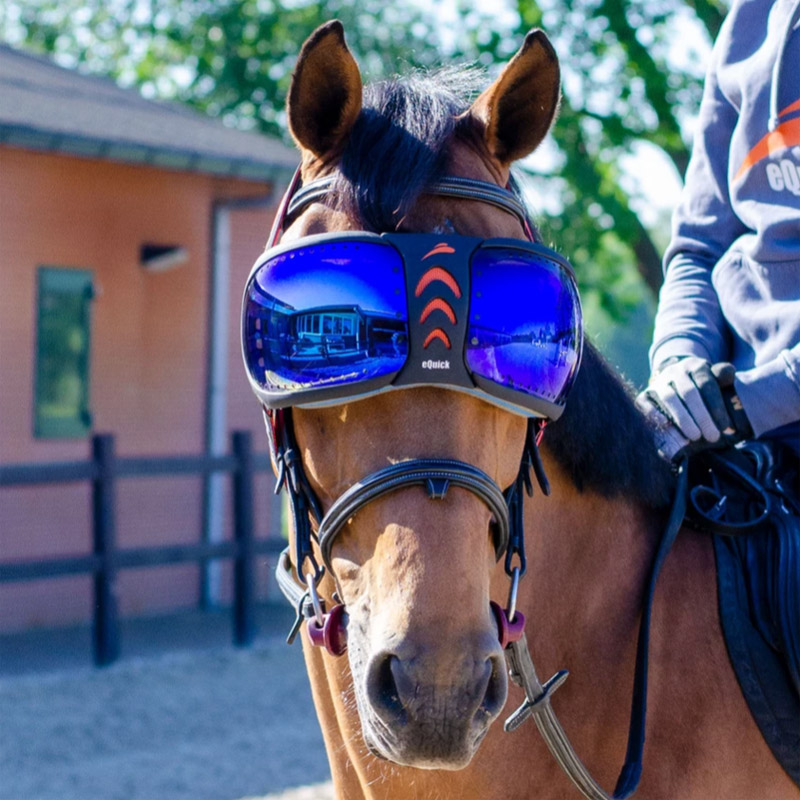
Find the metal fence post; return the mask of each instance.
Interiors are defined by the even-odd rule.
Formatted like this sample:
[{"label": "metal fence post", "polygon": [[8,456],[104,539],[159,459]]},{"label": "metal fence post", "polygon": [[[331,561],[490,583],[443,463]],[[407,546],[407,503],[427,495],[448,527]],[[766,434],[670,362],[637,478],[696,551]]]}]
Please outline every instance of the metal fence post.
[{"label": "metal fence post", "polygon": [[101,557],[101,566],[94,576],[94,618],[93,641],[95,663],[99,666],[111,664],[118,658],[120,649],[116,587],[116,569],[114,561],[115,545],[115,512],[114,439],[112,434],[94,435],[92,442],[92,452],[97,471],[92,487],[93,509],[93,549],[95,554]]},{"label": "metal fence post", "polygon": [[237,552],[234,564],[234,594],[233,613],[234,645],[246,646],[252,643],[256,633],[255,614],[255,581],[253,513],[253,478],[254,470],[251,435],[249,431],[237,431],[232,434],[232,449],[238,466],[233,474],[233,510],[234,536],[237,543]]}]

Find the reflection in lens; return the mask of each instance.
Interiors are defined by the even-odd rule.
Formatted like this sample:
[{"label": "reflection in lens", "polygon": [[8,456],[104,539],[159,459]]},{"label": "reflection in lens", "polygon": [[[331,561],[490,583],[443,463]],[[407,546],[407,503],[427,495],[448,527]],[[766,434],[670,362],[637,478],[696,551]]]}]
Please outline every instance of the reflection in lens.
[{"label": "reflection in lens", "polygon": [[576,374],[580,356],[582,331],[579,299],[574,284],[562,267],[540,255],[516,249],[485,248],[477,252],[472,261],[470,317],[465,354],[467,366],[471,372],[505,387],[523,392],[557,404],[563,403]]},{"label": "reflection in lens", "polygon": [[273,257],[257,270],[249,283],[245,305],[243,327],[245,360],[252,378],[268,392],[283,393],[355,383],[386,376],[388,382],[405,364],[408,348],[407,314],[402,260],[393,248],[385,244],[368,242],[335,242],[299,248]]}]

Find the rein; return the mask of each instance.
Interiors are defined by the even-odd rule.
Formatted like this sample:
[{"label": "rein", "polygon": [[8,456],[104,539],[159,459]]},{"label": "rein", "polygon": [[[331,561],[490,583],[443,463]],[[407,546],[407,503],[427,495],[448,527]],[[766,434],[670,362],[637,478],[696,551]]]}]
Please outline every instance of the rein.
[{"label": "rein", "polygon": [[[687,493],[687,470],[685,462],[679,466],[676,492],[669,517],[651,568],[639,631],[626,757],[613,794],[609,795],[591,775],[574,750],[551,705],[551,696],[569,675],[564,669],[542,684],[539,680],[524,631],[525,616],[515,608],[518,584],[526,569],[523,514],[523,492],[533,496],[532,470],[544,495],[550,492],[538,449],[546,421],[530,417],[518,477],[504,493],[486,473],[464,462],[447,459],[417,459],[401,462],[366,476],[337,499],[325,515],[307,478],[293,431],[290,407],[272,411],[263,409],[277,474],[276,494],[285,488],[289,495],[295,534],[296,565],[292,564],[289,547],[282,552],[275,572],[279,588],[296,611],[296,619],[286,640],[292,644],[304,621],[310,642],[337,657],[346,651],[345,607],[334,592],[335,605],[328,612],[316,589],[327,569],[332,574],[330,559],[335,538],[346,522],[368,503],[390,492],[418,484],[425,487],[431,500],[443,499],[451,484],[469,490],[481,499],[492,512],[495,549],[498,560],[505,554],[505,570],[511,582],[507,608],[491,603],[511,678],[525,690],[526,700],[505,722],[505,731],[513,731],[531,716],[555,759],[582,794],[590,800],[623,800],[634,794],[641,777],[645,730],[650,619],[656,583],[662,566],[684,519]],[[518,217],[530,239],[535,239],[522,203],[508,190],[487,182],[448,176],[425,190],[429,193],[490,203]],[[299,188],[299,169],[281,203],[270,237],[269,248],[277,241],[286,217],[325,197],[334,187],[334,176],[323,177]],[[323,565],[318,564],[313,551],[315,540],[322,556]]]},{"label": "rein", "polygon": [[506,657],[511,677],[526,692],[526,701],[506,720],[505,731],[515,730],[531,715],[545,742],[558,763],[582,794],[590,800],[624,800],[636,791],[641,778],[646,721],[648,659],[651,613],[656,584],[662,566],[683,523],[686,507],[688,473],[685,459],[679,466],[676,490],[669,517],[653,562],[647,586],[637,645],[632,705],[625,762],[620,772],[613,795],[609,795],[591,775],[574,750],[550,703],[551,694],[568,678],[568,671],[562,670],[543,684],[539,680],[524,633],[518,641],[511,643],[506,651]]}]

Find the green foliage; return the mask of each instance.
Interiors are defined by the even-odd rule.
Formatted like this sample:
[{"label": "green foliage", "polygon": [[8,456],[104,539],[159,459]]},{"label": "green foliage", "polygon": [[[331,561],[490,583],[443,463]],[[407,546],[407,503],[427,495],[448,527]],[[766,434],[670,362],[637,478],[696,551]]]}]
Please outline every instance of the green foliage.
[{"label": "green foliage", "polygon": [[[688,150],[682,136],[679,114],[683,109],[697,109],[701,93],[702,69],[680,72],[670,63],[681,46],[676,37],[675,17],[682,15],[684,27],[695,14],[683,0],[517,0],[518,25],[505,35],[519,41],[531,25],[542,25],[563,55],[564,93],[560,117],[552,135],[563,158],[559,176],[566,184],[562,192],[560,214],[548,220],[554,238],[568,253],[587,252],[595,263],[609,260],[598,251],[611,229],[627,246],[624,262],[635,266],[654,295],[662,282],[659,250],[638,215],[631,208],[631,197],[622,188],[620,163],[638,141],[646,140],[662,150],[682,175],[688,161]],[[492,62],[502,61],[500,53],[492,52]],[[483,54],[490,45],[480,45]],[[482,24],[492,25],[487,17]]]},{"label": "green foliage", "polygon": [[268,133],[287,136],[283,108],[291,74],[301,44],[317,26],[332,18],[342,19],[366,76],[379,77],[404,68],[434,66],[440,62],[434,20],[409,6],[386,7],[380,0],[338,0],[282,3],[269,0],[81,0],[21,0],[14,5],[19,14],[0,16],[0,33],[21,32],[26,48],[55,55],[62,64],[109,76],[123,85],[137,85],[146,96],[179,100],[241,128],[259,128]]},{"label": "green foliage", "polygon": [[561,56],[565,95],[550,146],[554,156],[531,172],[538,194],[547,199],[540,221],[544,234],[575,263],[586,302],[609,321],[623,321],[648,291],[654,296],[661,282],[660,251],[664,244],[663,231],[655,239],[634,209],[638,199],[620,165],[642,140],[658,147],[682,175],[689,157],[681,125],[699,106],[704,60],[681,39],[688,25],[706,31],[705,46],[716,33],[726,10],[725,0],[497,0],[493,7],[460,0],[455,16],[444,20],[431,4],[402,0],[388,5],[384,0],[43,0],[14,0],[0,11],[0,35],[38,51],[54,53],[61,62],[114,78],[125,85],[138,85],[146,96],[176,98],[236,126],[287,136],[283,103],[299,47],[312,30],[327,19],[340,18],[367,79],[457,61],[476,61],[494,72],[512,56],[530,27],[544,27]]}]

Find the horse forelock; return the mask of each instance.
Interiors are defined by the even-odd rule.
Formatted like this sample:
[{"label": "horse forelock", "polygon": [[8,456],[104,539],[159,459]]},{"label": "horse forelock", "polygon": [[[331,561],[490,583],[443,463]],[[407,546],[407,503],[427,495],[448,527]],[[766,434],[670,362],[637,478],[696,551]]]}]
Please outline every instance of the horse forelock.
[{"label": "horse forelock", "polygon": [[426,186],[443,176],[447,166],[449,144],[459,125],[459,119],[482,88],[484,72],[473,67],[455,67],[428,72],[418,72],[365,86],[362,109],[340,159],[336,195],[344,210],[359,218],[367,229],[377,232],[393,231]]}]

